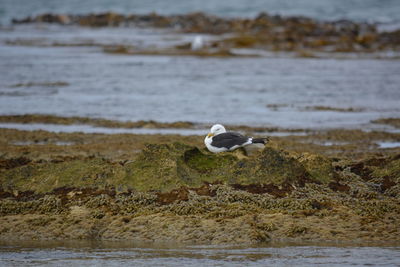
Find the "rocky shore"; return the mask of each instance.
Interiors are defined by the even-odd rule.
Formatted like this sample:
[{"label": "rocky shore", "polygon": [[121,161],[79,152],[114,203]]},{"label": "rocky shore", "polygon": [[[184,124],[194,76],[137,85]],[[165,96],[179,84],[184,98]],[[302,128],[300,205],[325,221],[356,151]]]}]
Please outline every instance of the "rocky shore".
[{"label": "rocky shore", "polygon": [[[359,52],[400,51],[400,31],[386,32],[379,32],[375,24],[365,23],[358,23],[346,20],[326,22],[304,17],[288,17],[274,16],[263,13],[254,18],[225,18],[199,13],[165,16],[154,13],[145,15],[124,15],[110,12],[110,13],[79,15],[55,14],[45,14],[19,19],[13,19],[13,24],[30,23],[54,23],[64,25],[76,25],[88,27],[151,27],[171,29],[180,32],[219,35],[219,39],[205,43],[203,47],[203,53],[196,52],[201,56],[231,56],[230,49],[239,48],[248,48],[272,51],[295,51],[304,56],[314,56],[310,52]],[[130,47],[119,45],[114,47],[107,47],[106,52],[135,54],[139,52]],[[185,51],[190,51],[190,43],[177,46],[175,52],[171,55],[180,54],[185,55]],[[141,51],[146,54],[157,53],[156,51]],[[208,49],[210,53],[204,53]]]},{"label": "rocky shore", "polygon": [[[271,137],[271,142],[258,154],[249,157],[239,151],[214,155],[204,149],[201,136],[156,135],[59,133],[0,129],[0,239],[77,239],[128,240],[144,242],[175,242],[193,244],[247,244],[280,240],[383,241],[399,241],[400,217],[400,147],[381,148],[375,144],[379,141],[400,141],[400,134],[394,133],[336,130],[321,132],[311,132],[305,136],[293,136]],[[36,121],[47,120],[46,116],[30,115],[23,117],[2,116],[1,121],[26,120],[34,117]],[[78,121],[84,119],[51,117],[51,121]],[[396,118],[378,121],[395,125]],[[243,131],[255,133],[254,129],[237,127]],[[327,146],[324,142],[334,143]]]}]

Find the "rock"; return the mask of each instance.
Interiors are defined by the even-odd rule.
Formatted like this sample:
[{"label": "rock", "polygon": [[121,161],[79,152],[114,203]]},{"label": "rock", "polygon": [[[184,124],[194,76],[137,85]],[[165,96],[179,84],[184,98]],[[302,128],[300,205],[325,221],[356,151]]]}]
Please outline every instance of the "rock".
[{"label": "rock", "polygon": [[[144,191],[149,190],[157,190],[168,191],[179,186],[201,186],[204,182],[211,183],[221,182],[229,184],[239,184],[243,185],[262,184],[280,186],[289,184],[295,186],[303,186],[307,182],[315,182],[319,183],[331,181],[332,175],[325,176],[311,175],[302,164],[287,153],[267,147],[260,153],[252,157],[237,158],[234,154],[229,153],[213,154],[203,152],[197,148],[177,143],[166,145],[148,145],[141,155],[133,162],[129,164],[128,176],[134,185],[136,190]],[[323,173],[318,171],[318,174]]]},{"label": "rock", "polygon": [[71,22],[71,18],[67,15],[61,14],[60,16],[59,14],[57,19],[60,24],[70,24]]},{"label": "rock", "polygon": [[[295,51],[309,49],[325,52],[371,52],[391,49],[397,51],[400,45],[399,36],[399,31],[378,33],[375,25],[366,23],[358,23],[346,20],[342,20],[330,22],[322,22],[303,17],[290,17],[270,16],[265,13],[261,13],[253,19],[243,18],[223,18],[210,15],[199,12],[182,15],[174,15],[166,16],[155,13],[143,15],[125,15],[109,12],[108,13],[81,15],[49,14],[39,15],[33,18],[13,19],[13,23],[25,23],[40,22],[64,24],[75,24],[92,27],[110,27],[121,26],[171,28],[184,32],[195,33],[223,34],[230,33],[238,35],[236,47],[261,48],[271,50]],[[218,47],[231,42],[232,36],[224,40],[220,40],[215,43]],[[247,36],[246,40],[241,36]]]},{"label": "rock", "polygon": [[333,168],[331,160],[323,156],[314,154],[307,153],[303,153],[298,159],[300,163],[304,166],[307,171],[314,180],[325,184],[330,182],[334,179],[336,174]]},{"label": "rock", "polygon": [[153,190],[169,191],[180,186],[199,186],[206,182],[214,182],[220,180],[227,180],[226,176],[229,172],[229,167],[236,159],[231,155],[224,155],[204,154],[197,148],[178,143],[173,144],[148,144],[136,160],[130,164],[127,164],[127,179],[131,180],[136,190],[142,191]]},{"label": "rock", "polygon": [[12,168],[3,170],[4,177],[1,181],[3,187],[21,191],[48,192],[60,187],[79,187],[102,188],[113,186],[123,191],[130,189],[145,192],[152,190],[167,192],[182,186],[193,187],[199,187],[205,183],[219,183],[249,185],[253,184],[302,186],[307,182],[328,183],[333,177],[328,160],[310,156],[302,159],[303,163],[290,156],[287,152],[275,150],[267,147],[261,152],[251,157],[240,156],[230,153],[213,154],[197,149],[199,148],[179,143],[171,144],[147,144],[144,150],[132,161],[123,165],[117,164],[98,158],[68,159],[55,162],[44,162],[32,164],[19,163]]},{"label": "rock", "polygon": [[116,13],[109,12],[107,13],[97,14],[93,15],[81,16],[78,20],[78,24],[82,26],[96,27],[115,26],[120,26],[124,20],[124,16]]},{"label": "rock", "polygon": [[236,163],[234,174],[236,174],[236,183],[247,184],[251,183],[268,184],[280,185],[287,183],[303,186],[305,182],[309,180],[309,175],[304,167],[299,162],[284,151],[279,151],[269,147],[266,147],[261,153],[252,158],[245,159]]}]

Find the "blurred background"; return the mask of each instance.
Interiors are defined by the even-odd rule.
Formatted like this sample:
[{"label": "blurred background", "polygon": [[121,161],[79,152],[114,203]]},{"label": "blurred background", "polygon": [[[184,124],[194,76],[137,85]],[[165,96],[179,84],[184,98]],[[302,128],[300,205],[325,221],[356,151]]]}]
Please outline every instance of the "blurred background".
[{"label": "blurred background", "polygon": [[[152,120],[159,122],[187,121],[201,125],[218,123],[291,129],[327,129],[336,128],[399,131],[389,125],[376,124],[375,120],[399,117],[400,113],[400,0],[354,0],[248,1],[176,0],[172,1],[96,0],[79,1],[21,0],[0,0],[0,115],[42,114],[69,117],[73,116],[126,121]],[[1,127],[12,127],[3,122]],[[13,123],[14,128],[23,126]]]}]

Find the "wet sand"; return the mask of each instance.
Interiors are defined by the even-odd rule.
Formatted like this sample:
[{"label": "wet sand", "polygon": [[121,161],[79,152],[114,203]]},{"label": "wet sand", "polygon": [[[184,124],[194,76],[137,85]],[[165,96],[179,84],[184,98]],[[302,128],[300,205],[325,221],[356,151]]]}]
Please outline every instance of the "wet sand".
[{"label": "wet sand", "polygon": [[[357,130],[314,131],[302,136],[273,136],[264,151],[248,157],[240,151],[215,155],[204,150],[203,136],[113,134],[55,133],[44,131],[22,131],[10,129],[0,129],[0,146],[2,153],[0,157],[0,239],[56,239],[128,240],[142,242],[175,242],[189,244],[250,244],[284,240],[378,241],[382,242],[399,241],[400,209],[400,147],[382,148],[378,142],[400,142],[400,133],[364,132]],[[257,134],[257,130],[250,127],[236,127],[240,131]],[[74,119],[52,117],[52,123]],[[10,121],[10,117],[2,117]]]}]

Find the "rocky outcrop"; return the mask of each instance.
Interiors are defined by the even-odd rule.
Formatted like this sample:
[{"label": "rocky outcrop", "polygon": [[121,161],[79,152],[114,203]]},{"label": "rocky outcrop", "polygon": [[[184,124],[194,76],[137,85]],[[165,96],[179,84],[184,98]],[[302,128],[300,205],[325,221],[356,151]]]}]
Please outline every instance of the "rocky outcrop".
[{"label": "rocky outcrop", "polygon": [[207,46],[220,49],[220,50],[234,48],[257,48],[275,51],[300,51],[307,50],[327,52],[372,52],[386,50],[398,50],[400,46],[399,31],[379,33],[373,24],[365,23],[358,23],[346,20],[327,22],[322,22],[304,17],[289,17],[273,16],[263,13],[252,19],[238,18],[228,18],[218,17],[201,13],[194,13],[183,15],[177,15],[165,16],[154,13],[145,15],[125,15],[108,12],[110,13],[80,15],[46,14],[20,19],[14,19],[12,23],[55,23],[65,25],[73,24],[90,27],[114,27],[118,26],[133,27],[149,27],[168,28],[189,33],[204,33],[215,34],[234,33],[236,36],[213,42]]},{"label": "rocky outcrop", "polygon": [[198,148],[180,143],[170,144],[148,144],[136,159],[122,165],[99,158],[73,158],[58,162],[40,162],[32,163],[24,158],[12,159],[1,164],[8,168],[1,170],[2,177],[1,182],[3,188],[9,191],[32,191],[36,193],[46,193],[60,187],[114,188],[119,191],[131,190],[145,192],[154,190],[162,192],[173,190],[182,186],[191,187],[198,187],[205,183],[219,183],[247,185],[255,184],[266,185],[268,189],[283,186],[289,194],[296,187],[303,186],[307,183],[327,184],[333,180],[334,172],[328,159],[320,157],[303,156],[300,161],[291,156],[286,152],[273,149],[268,147],[255,157],[237,157],[231,153],[215,154],[199,150]]},{"label": "rocky outcrop", "polygon": [[[233,153],[213,154],[196,146],[181,142],[155,143],[145,144],[143,149],[127,159],[119,159],[120,154],[114,154],[116,149],[131,149],[127,143],[120,146],[121,140],[127,141],[135,136],[110,136],[99,143],[107,141],[107,149],[97,144],[88,146],[89,155],[83,154],[84,146],[79,144],[66,156],[52,154],[56,148],[53,144],[17,146],[8,146],[4,141],[7,136],[55,138],[57,134],[43,132],[29,133],[15,131],[1,137],[0,144],[4,152],[19,155],[15,157],[2,155],[0,159],[0,239],[77,239],[128,240],[150,242],[178,242],[194,244],[217,244],[256,243],[282,239],[297,240],[398,241],[400,216],[400,159],[398,154],[376,155],[356,160],[345,158],[331,158],[315,153],[277,149],[273,141],[260,153],[247,157],[240,150]],[[71,134],[70,138],[83,138],[81,134]],[[93,153],[96,149],[109,156]],[[93,134],[88,139],[99,138]]]}]

